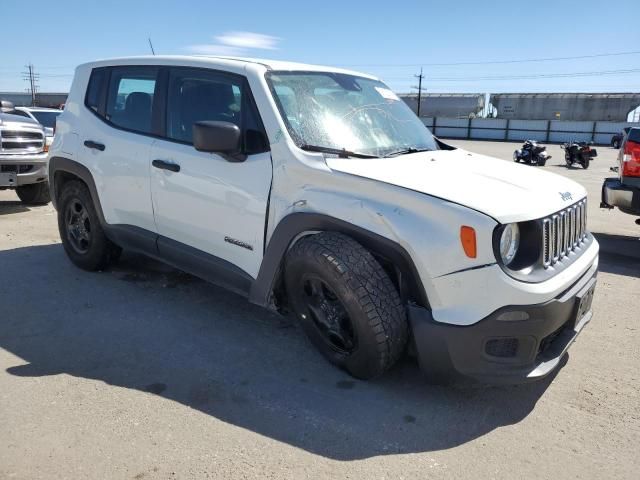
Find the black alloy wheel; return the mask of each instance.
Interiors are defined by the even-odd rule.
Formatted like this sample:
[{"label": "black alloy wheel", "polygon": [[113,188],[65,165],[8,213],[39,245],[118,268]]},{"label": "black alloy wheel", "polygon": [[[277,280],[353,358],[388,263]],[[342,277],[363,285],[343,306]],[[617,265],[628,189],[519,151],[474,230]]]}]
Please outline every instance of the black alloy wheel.
[{"label": "black alloy wheel", "polygon": [[68,202],[65,213],[66,234],[70,244],[75,251],[80,254],[86,254],[91,246],[92,234],[92,228],[90,219],[87,210],[80,200],[76,198]]}]

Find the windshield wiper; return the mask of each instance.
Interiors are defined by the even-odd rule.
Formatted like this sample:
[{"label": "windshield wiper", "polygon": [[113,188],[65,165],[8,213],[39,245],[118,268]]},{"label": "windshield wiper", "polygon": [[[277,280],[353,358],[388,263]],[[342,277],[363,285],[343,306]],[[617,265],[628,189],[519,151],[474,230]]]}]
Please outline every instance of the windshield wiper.
[{"label": "windshield wiper", "polygon": [[369,154],[354,152],[344,149],[339,149],[335,148],[304,144],[299,147],[303,150],[315,152],[327,153],[334,154],[341,158],[347,158],[351,157],[360,158],[379,158],[378,156]]},{"label": "windshield wiper", "polygon": [[408,148],[401,149],[394,151],[393,151],[385,155],[384,154],[384,158],[397,156],[402,155],[415,153],[427,151],[431,150],[427,148],[420,148],[410,147]]}]

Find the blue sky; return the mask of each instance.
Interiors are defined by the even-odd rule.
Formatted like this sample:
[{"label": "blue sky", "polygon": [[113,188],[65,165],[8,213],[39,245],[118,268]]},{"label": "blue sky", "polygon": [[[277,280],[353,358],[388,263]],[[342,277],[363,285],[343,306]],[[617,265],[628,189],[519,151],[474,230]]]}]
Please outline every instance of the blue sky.
[{"label": "blue sky", "polygon": [[[607,3],[590,0],[518,2],[513,0],[485,2],[463,0],[434,2],[397,0],[392,2],[331,0],[316,2],[181,0],[127,0],[96,1],[88,0],[30,0],[28,13],[22,1],[0,0],[1,35],[3,46],[0,62],[0,91],[23,91],[27,86],[20,73],[29,61],[35,65],[41,91],[67,91],[76,65],[94,59],[150,53],[146,37],[151,37],[157,54],[225,53],[350,67],[378,75],[398,92],[408,92],[417,83],[413,77],[423,64],[426,91],[434,92],[640,91],[640,53],[556,61],[468,65],[432,65],[438,63],[480,62],[579,56],[640,51],[640,0],[625,0]],[[573,73],[587,73],[636,69],[631,73],[574,77],[502,79],[488,78]]]}]

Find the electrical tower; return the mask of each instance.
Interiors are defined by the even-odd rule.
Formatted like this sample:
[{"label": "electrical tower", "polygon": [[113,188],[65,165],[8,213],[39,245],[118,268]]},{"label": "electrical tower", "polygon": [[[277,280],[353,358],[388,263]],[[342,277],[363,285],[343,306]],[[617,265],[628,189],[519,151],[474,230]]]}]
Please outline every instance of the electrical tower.
[{"label": "electrical tower", "polygon": [[31,106],[37,106],[37,98],[36,96],[39,88],[38,84],[39,78],[39,74],[36,74],[33,64],[29,64],[24,67],[28,70],[22,72],[23,80],[28,82],[29,86],[26,90],[31,96]]}]

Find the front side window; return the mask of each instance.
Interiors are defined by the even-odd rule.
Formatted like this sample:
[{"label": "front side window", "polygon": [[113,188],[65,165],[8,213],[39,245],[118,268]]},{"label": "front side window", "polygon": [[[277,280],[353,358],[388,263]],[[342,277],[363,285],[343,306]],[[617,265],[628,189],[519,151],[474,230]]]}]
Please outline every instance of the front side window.
[{"label": "front side window", "polygon": [[142,133],[152,133],[152,111],[155,88],[157,80],[158,69],[154,67],[117,67],[112,69],[109,86],[106,109],[106,119],[114,125],[125,129]]},{"label": "front side window", "polygon": [[238,126],[243,132],[243,150],[247,153],[257,153],[268,149],[260,120],[248,94],[248,90],[242,77],[197,69],[182,68],[170,71],[167,97],[166,136],[170,139],[185,143],[192,144],[193,124],[199,121],[219,121],[230,122]]},{"label": "front side window", "polygon": [[344,150],[379,157],[409,150],[438,150],[437,143],[430,132],[405,103],[401,100],[382,82],[364,77],[332,72],[276,72],[267,73],[266,78],[290,134],[299,147],[318,147],[337,150]]}]

